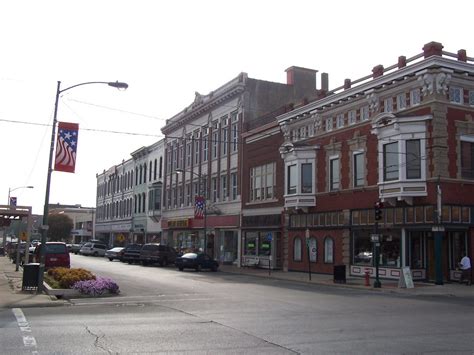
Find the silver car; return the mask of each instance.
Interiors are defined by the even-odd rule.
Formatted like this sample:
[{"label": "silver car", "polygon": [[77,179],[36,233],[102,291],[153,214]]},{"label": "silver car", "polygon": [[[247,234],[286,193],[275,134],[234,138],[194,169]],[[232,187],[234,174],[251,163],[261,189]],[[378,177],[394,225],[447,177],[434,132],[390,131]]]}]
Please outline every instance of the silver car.
[{"label": "silver car", "polygon": [[85,255],[100,256],[104,256],[107,249],[106,245],[102,243],[92,242],[86,242],[81,248],[78,254]]}]

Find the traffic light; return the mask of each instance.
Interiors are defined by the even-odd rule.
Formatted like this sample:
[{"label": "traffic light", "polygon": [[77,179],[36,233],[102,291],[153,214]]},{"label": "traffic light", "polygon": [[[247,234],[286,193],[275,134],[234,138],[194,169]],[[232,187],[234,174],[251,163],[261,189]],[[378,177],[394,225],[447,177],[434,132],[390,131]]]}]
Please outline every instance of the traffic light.
[{"label": "traffic light", "polygon": [[378,221],[382,220],[382,216],[383,210],[382,212],[383,207],[384,207],[382,202],[381,201],[377,201],[374,206],[375,212],[375,220]]}]

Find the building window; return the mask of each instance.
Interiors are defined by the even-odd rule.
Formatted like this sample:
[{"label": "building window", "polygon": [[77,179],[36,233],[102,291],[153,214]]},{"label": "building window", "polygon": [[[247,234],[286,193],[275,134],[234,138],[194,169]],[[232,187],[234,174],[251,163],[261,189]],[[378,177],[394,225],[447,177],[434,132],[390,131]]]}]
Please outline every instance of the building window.
[{"label": "building window", "polygon": [[369,119],[369,106],[364,106],[360,109],[360,113],[361,121],[365,121]]},{"label": "building window", "polygon": [[334,158],[330,158],[330,163],[329,161],[330,169],[330,189],[331,191],[338,190],[340,187],[340,170],[339,166],[340,166],[338,157]]},{"label": "building window", "polygon": [[472,141],[461,140],[461,177],[467,179],[474,179],[474,137],[472,137]]},{"label": "building window", "polygon": [[187,184],[186,187],[186,205],[189,206],[191,205],[191,186],[192,186],[191,184]]},{"label": "building window", "polygon": [[199,163],[199,157],[200,149],[200,145],[198,140],[196,140],[194,144],[195,146],[194,154],[195,156],[194,163],[197,164]]},{"label": "building window", "polygon": [[236,173],[232,173],[231,175],[232,189],[232,200],[236,200],[237,198],[237,175]]},{"label": "building window", "polygon": [[327,118],[325,122],[326,124],[326,131],[332,131],[333,127],[333,119],[334,118],[330,117],[328,118]]},{"label": "building window", "polygon": [[312,193],[312,182],[313,178],[312,169],[312,164],[310,163],[305,163],[301,165],[301,193]]},{"label": "building window", "polygon": [[157,179],[157,159],[154,159],[154,163],[153,176],[153,180],[156,181]]},{"label": "building window", "polygon": [[337,115],[337,128],[341,128],[344,127],[344,114],[341,114]]},{"label": "building window", "polygon": [[211,179],[212,191],[212,202],[217,202],[218,197],[217,182],[217,178],[213,178]]},{"label": "building window", "polygon": [[309,248],[310,262],[316,263],[317,261],[317,256],[318,252],[317,247],[317,240],[313,237],[312,236],[309,240]]},{"label": "building window", "polygon": [[365,183],[364,154],[363,152],[356,152],[353,156],[353,175],[354,179],[353,182],[353,186],[356,187],[364,186]]},{"label": "building window", "polygon": [[402,110],[406,108],[406,97],[405,93],[402,93],[397,95],[397,110]]},{"label": "building window", "polygon": [[324,243],[324,262],[327,263],[333,263],[334,261],[334,242],[332,238],[328,236],[328,237],[325,238]]},{"label": "building window", "polygon": [[221,201],[226,201],[227,199],[228,194],[227,189],[227,175],[223,175],[222,177],[221,175]]},{"label": "building window", "polygon": [[420,140],[406,140],[406,179],[421,179],[421,157],[420,144]]},{"label": "building window", "polygon": [[399,167],[398,163],[399,159],[398,142],[394,142],[392,143],[388,143],[383,146],[383,175],[384,181],[390,181],[399,179]]},{"label": "building window", "polygon": [[204,136],[203,139],[202,143],[203,147],[203,156],[202,158],[204,162],[208,160],[208,136]]},{"label": "building window", "polygon": [[349,110],[348,116],[348,120],[350,125],[352,125],[356,123],[356,112],[355,110],[351,110],[350,112]]},{"label": "building window", "polygon": [[459,104],[463,104],[463,89],[459,87],[457,87],[451,86],[449,90],[449,98],[450,102],[456,103]]},{"label": "building window", "polygon": [[474,106],[474,90],[470,90],[472,91],[469,91],[469,105]]},{"label": "building window", "polygon": [[421,98],[420,89],[418,88],[410,91],[410,102],[411,106],[413,106],[417,105],[421,103]]},{"label": "building window", "polygon": [[276,165],[277,164],[273,163],[268,164],[252,168],[250,172],[250,201],[256,201],[272,199],[274,197],[274,193],[276,181]]},{"label": "building window", "polygon": [[393,99],[391,97],[384,100],[384,112],[392,112],[393,110]]},{"label": "building window", "polygon": [[224,157],[227,153],[228,139],[228,129],[227,127],[223,127],[221,130],[221,146],[222,154]]},{"label": "building window", "polygon": [[287,194],[296,194],[297,190],[297,165],[295,164],[293,165],[288,166],[288,181]]},{"label": "building window", "polygon": [[295,237],[294,241],[293,260],[296,261],[302,261],[302,241],[300,237]]},{"label": "building window", "polygon": [[212,134],[212,158],[215,159],[217,158],[218,146],[218,132],[216,131],[215,130]]},{"label": "building window", "polygon": [[237,152],[238,150],[238,126],[237,124],[233,124],[231,129],[232,131],[232,152]]},{"label": "building window", "polygon": [[191,162],[192,146],[192,142],[188,141],[186,145],[186,166],[189,167],[191,166]]}]

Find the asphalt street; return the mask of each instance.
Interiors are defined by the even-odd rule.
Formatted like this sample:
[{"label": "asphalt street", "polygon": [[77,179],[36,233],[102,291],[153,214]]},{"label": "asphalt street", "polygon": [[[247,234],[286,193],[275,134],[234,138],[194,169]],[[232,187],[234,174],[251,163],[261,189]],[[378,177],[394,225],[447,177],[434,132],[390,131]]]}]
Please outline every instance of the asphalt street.
[{"label": "asphalt street", "polygon": [[121,295],[112,297],[70,299],[66,306],[7,309],[0,310],[1,354],[102,354],[142,354],[146,353],[223,354],[392,354],[447,353],[472,354],[474,350],[473,299],[463,297],[396,294],[309,284],[273,279],[265,279],[247,275],[190,271],[180,272],[171,267],[147,267],[111,262],[106,259],[72,255],[72,267],[85,267],[100,276],[112,277],[121,287]]}]

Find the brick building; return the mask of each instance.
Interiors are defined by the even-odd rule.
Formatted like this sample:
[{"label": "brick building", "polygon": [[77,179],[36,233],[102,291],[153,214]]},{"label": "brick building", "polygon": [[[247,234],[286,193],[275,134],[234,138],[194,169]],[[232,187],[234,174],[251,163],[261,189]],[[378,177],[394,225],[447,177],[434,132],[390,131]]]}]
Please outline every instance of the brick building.
[{"label": "brick building", "polygon": [[[327,96],[276,117],[284,136],[279,151],[283,160],[282,170],[276,156],[270,156],[267,161],[255,160],[255,165],[276,164],[278,174],[284,174],[283,205],[288,224],[284,223],[280,245],[284,269],[306,271],[310,261],[313,272],[332,273],[334,265],[345,264],[352,275],[374,274],[376,257],[371,234],[382,234],[378,256],[380,277],[398,279],[402,267],[409,266],[414,279],[432,280],[438,283],[459,278],[457,264],[466,250],[472,258],[474,250],[474,58],[468,57],[464,49],[454,53],[444,52],[441,43],[431,42],[423,46],[423,52],[410,58],[398,57],[398,63],[386,68],[380,65],[374,67],[371,75],[353,82],[347,78],[343,86],[332,91]],[[374,205],[378,200],[384,203],[382,219],[375,224]]]}]

